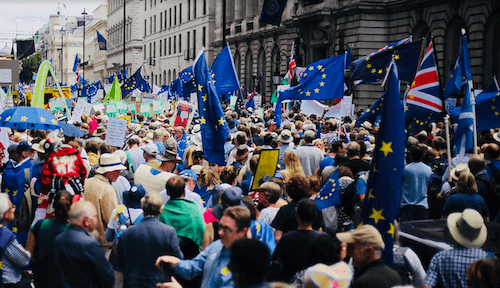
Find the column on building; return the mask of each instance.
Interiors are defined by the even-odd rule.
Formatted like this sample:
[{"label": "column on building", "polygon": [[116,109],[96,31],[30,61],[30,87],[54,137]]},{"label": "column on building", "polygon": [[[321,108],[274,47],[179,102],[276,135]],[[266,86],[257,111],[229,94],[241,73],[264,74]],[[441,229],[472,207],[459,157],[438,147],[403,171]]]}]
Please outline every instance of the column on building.
[{"label": "column on building", "polygon": [[256,12],[256,1],[246,0],[246,12],[245,19],[249,20],[253,18],[255,16]]},{"label": "column on building", "polygon": [[[234,11],[235,17],[234,15],[236,23],[241,23],[241,22],[245,16],[245,12],[246,8],[245,0],[235,0],[235,7]],[[250,2],[249,0],[248,2]]]}]

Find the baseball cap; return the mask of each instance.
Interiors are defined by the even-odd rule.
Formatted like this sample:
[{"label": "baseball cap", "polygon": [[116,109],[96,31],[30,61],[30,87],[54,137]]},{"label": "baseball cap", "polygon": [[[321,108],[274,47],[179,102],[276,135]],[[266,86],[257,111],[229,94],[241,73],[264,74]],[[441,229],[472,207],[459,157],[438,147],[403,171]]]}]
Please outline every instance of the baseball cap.
[{"label": "baseball cap", "polygon": [[144,146],[143,149],[146,153],[152,156],[155,156],[159,154],[158,146],[157,145],[153,143],[149,143]]},{"label": "baseball cap", "polygon": [[336,235],[339,241],[343,243],[356,243],[356,242],[382,249],[382,251],[385,247],[382,237],[380,233],[374,226],[367,224],[350,231],[338,233]]},{"label": "baseball cap", "polygon": [[197,180],[197,174],[193,171],[189,169],[185,169],[179,173],[179,176],[185,180],[187,180],[187,181],[191,179]]},{"label": "baseball cap", "polygon": [[22,141],[18,144],[17,148],[17,152],[20,153],[26,151],[34,151],[34,150],[31,145],[26,141]]}]

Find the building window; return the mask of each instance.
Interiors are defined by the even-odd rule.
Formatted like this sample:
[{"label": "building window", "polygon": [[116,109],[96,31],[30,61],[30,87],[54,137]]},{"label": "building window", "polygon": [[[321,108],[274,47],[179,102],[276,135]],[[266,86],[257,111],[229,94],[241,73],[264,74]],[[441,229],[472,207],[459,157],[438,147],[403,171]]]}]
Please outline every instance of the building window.
[{"label": "building window", "polygon": [[196,30],[193,30],[193,49],[196,54]]},{"label": "building window", "polygon": [[169,54],[170,56],[172,51],[171,47],[172,49],[171,44],[171,37],[169,37],[169,47],[168,52],[169,50]]},{"label": "building window", "polygon": [[152,62],[153,60],[153,64],[155,67],[156,57],[156,42],[154,42],[153,45],[153,58]]},{"label": "building window", "polygon": [[181,38],[182,40],[181,35],[182,34],[179,34],[178,39],[179,40],[178,43],[179,47],[178,45],[178,51],[181,52],[182,52],[182,48],[181,41],[182,43]]},{"label": "building window", "polygon": [[203,15],[206,15],[207,11],[207,4],[206,0],[203,0]]},{"label": "building window", "polygon": [[165,37],[164,42],[164,50],[163,48],[164,52],[165,57],[167,54],[167,40]]},{"label": "building window", "polygon": [[191,0],[187,0],[187,20],[189,21],[191,18]]},{"label": "building window", "polygon": [[197,17],[197,13],[196,9],[197,11],[197,7],[196,3],[197,5],[197,0],[193,0],[193,18],[196,18]]},{"label": "building window", "polygon": [[153,0],[149,0],[151,1],[150,4],[150,9],[152,9],[153,5]]},{"label": "building window", "polygon": [[159,55],[161,58],[162,54],[162,40],[159,40]]},{"label": "building window", "polygon": [[163,17],[162,19],[163,15],[163,12],[160,12],[160,22],[159,20],[160,26],[160,31],[162,31]]},{"label": "building window", "polygon": [[173,52],[175,55],[176,51],[176,47],[177,49],[176,44],[176,36],[173,36],[173,45],[174,43],[173,48]]},{"label": "building window", "polygon": [[150,32],[148,33],[152,34],[152,17],[150,17],[150,31],[149,29]]},{"label": "building window", "polygon": [[206,47],[206,27],[203,27],[202,30],[202,46],[205,47]]},{"label": "building window", "polygon": [[179,6],[179,24],[183,23],[182,22],[182,3],[180,3]]},{"label": "building window", "polygon": [[187,32],[187,46],[188,52],[189,54],[190,46],[190,32]]},{"label": "building window", "polygon": [[162,75],[161,74],[157,74],[159,75],[159,85],[162,86],[162,82],[161,84],[162,80]]},{"label": "building window", "polygon": [[146,36],[147,32],[147,21],[145,18],[144,23],[144,36]]},{"label": "building window", "polygon": [[167,84],[165,83],[167,79],[166,78],[166,70],[163,71],[163,75],[164,83],[162,84]]},{"label": "building window", "polygon": [[174,6],[174,26],[177,25],[177,6]]},{"label": "building window", "polygon": [[173,26],[172,25],[172,8],[170,8],[169,11],[169,27]]},{"label": "building window", "polygon": [[143,51],[144,49],[143,53],[144,51],[143,55],[144,53],[144,60],[148,59],[147,58],[146,45],[144,45]]},{"label": "building window", "polygon": [[156,15],[154,15],[154,33],[156,33]]},{"label": "building window", "polygon": [[158,1],[154,0],[154,6],[156,7],[157,2]]},{"label": "building window", "polygon": [[167,29],[167,10],[165,10],[164,13],[165,18],[164,19],[164,29]]},{"label": "building window", "polygon": [[147,0],[145,0],[144,4],[145,2],[145,8],[144,6],[145,10],[143,11],[147,11]]},{"label": "building window", "polygon": [[152,53],[152,43],[149,43],[149,56],[151,59]]}]

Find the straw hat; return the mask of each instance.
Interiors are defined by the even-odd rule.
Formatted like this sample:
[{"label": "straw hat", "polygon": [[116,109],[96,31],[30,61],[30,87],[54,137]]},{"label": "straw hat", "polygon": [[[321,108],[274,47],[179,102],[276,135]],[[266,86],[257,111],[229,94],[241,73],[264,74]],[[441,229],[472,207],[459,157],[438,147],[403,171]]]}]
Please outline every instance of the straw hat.
[{"label": "straw hat", "polygon": [[102,126],[100,126],[91,134],[94,136],[99,137],[107,133],[107,131],[106,127]]},{"label": "straw hat", "polygon": [[125,170],[126,168],[122,163],[120,158],[118,155],[106,153],[102,155],[101,156],[99,162],[99,166],[96,170],[96,173],[101,174],[105,174],[106,172],[110,172],[120,170]]},{"label": "straw hat", "polygon": [[487,229],[483,218],[479,212],[473,209],[466,209],[461,213],[452,213],[448,216],[447,221],[447,225],[451,235],[455,241],[459,243],[462,246],[468,248],[478,248],[484,245],[487,239]]},{"label": "straw hat", "polygon": [[458,165],[451,170],[451,175],[454,180],[458,180],[458,179],[462,173],[466,172],[470,172],[470,170],[467,164],[465,163],[459,163]]}]

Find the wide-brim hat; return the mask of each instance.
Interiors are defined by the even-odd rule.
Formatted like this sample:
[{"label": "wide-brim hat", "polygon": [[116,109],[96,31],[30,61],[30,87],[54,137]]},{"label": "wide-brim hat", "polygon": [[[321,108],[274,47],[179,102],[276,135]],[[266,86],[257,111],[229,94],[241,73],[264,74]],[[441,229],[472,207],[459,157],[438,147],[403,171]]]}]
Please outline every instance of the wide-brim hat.
[{"label": "wide-brim hat", "polygon": [[118,155],[107,153],[103,154],[102,154],[99,160],[99,166],[96,170],[96,173],[101,174],[105,174],[106,172],[110,172],[120,170],[125,170],[126,168],[122,163],[120,158]]},{"label": "wide-brim hat", "polygon": [[[40,153],[46,153],[45,147],[45,143],[47,143],[47,139],[43,139],[38,143],[36,143],[32,145],[32,149],[33,149]],[[50,143],[48,143],[48,148],[50,147]]]},{"label": "wide-brim hat", "polygon": [[157,159],[163,162],[167,162],[172,161],[177,163],[178,164],[182,163],[182,159],[176,155],[178,154],[174,152],[169,150],[164,150],[166,151],[162,154],[157,156]]},{"label": "wide-brim hat", "polygon": [[250,152],[247,146],[243,144],[243,145],[238,146],[237,149],[235,156],[235,159],[239,161],[240,161],[246,158]]},{"label": "wide-brim hat", "polygon": [[470,172],[470,170],[467,164],[465,163],[459,163],[458,165],[451,170],[451,176],[454,180],[458,180],[459,176],[465,172]]},{"label": "wide-brim hat", "polygon": [[284,129],[281,133],[278,138],[278,141],[286,144],[289,143],[291,143],[293,140],[293,138],[290,130]]},{"label": "wide-brim hat", "polygon": [[497,132],[493,134],[493,136],[494,140],[500,143],[500,132]]},{"label": "wide-brim hat", "polygon": [[455,241],[462,246],[468,248],[478,248],[484,245],[487,239],[487,229],[483,218],[479,212],[473,209],[466,209],[460,213],[452,213],[448,216],[447,221],[447,225],[451,235]]},{"label": "wide-brim hat", "polygon": [[348,244],[357,242],[372,246],[375,248],[379,248],[383,250],[385,248],[385,244],[379,231],[374,226],[367,224],[359,227],[353,230],[350,230],[346,232],[337,233],[336,235],[338,240],[343,243],[348,243]]},{"label": "wide-brim hat", "polygon": [[107,131],[106,127],[102,126],[100,126],[91,134],[94,136],[99,137],[106,134],[107,132]]},{"label": "wide-brim hat", "polygon": [[201,128],[200,124],[195,124],[197,125],[194,125],[191,132],[194,134],[200,132]]},{"label": "wide-brim hat", "polygon": [[135,123],[130,123],[127,127],[128,130],[132,132],[136,132],[140,129],[140,125]]},{"label": "wide-brim hat", "polygon": [[304,287],[309,288],[328,288],[332,287],[332,282],[336,283],[336,287],[340,288],[349,287],[354,274],[353,268],[346,263],[342,261],[330,266],[320,263],[310,267],[305,271],[303,278]]},{"label": "wide-brim hat", "polygon": [[163,121],[167,119],[167,117],[163,114],[161,114],[158,116],[158,120]]},{"label": "wide-brim hat", "polygon": [[372,123],[368,122],[370,121],[366,121],[362,123],[361,126],[362,127],[368,130],[374,129],[373,128],[373,127]]}]

